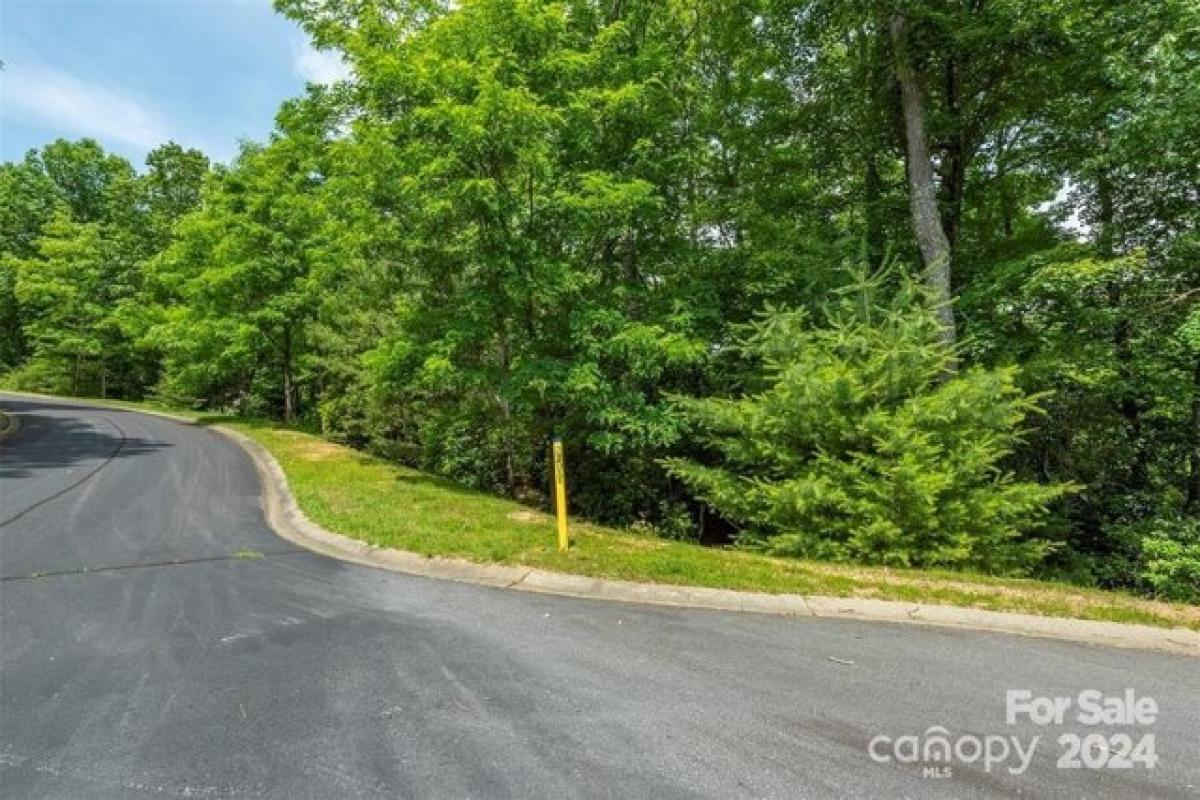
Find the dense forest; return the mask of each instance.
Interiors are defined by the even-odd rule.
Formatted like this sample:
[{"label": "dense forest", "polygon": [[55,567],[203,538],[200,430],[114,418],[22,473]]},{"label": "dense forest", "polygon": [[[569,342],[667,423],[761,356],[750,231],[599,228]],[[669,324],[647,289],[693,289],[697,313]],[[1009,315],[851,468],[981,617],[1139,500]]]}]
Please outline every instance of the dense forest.
[{"label": "dense forest", "polygon": [[353,76],[285,103],[266,143],[246,143],[228,166],[168,142],[137,168],[91,141],[56,141],[0,168],[0,370],[8,387],[84,395],[163,400],[310,426],[339,441],[485,489],[546,503],[546,440],[556,431],[568,442],[573,509],[594,519],[651,527],[657,534],[808,558],[1044,576],[1186,600],[1200,600],[1200,8],[1194,0],[275,0],[322,47],[341,52]]}]

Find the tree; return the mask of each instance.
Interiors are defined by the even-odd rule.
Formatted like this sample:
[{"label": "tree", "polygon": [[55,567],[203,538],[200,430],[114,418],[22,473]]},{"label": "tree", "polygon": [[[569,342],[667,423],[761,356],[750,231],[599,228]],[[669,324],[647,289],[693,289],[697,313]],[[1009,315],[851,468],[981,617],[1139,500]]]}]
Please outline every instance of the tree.
[{"label": "tree", "polygon": [[35,356],[70,376],[69,391],[76,395],[98,389],[100,396],[106,396],[111,362],[119,356],[120,336],[112,323],[111,308],[127,294],[129,288],[119,267],[106,247],[99,224],[74,222],[63,212],[59,212],[45,227],[37,246],[37,258],[15,261],[16,273],[15,294],[27,315],[24,330]]},{"label": "tree", "polygon": [[16,382],[42,388],[61,388],[65,379],[72,390],[138,396],[157,379],[159,356],[143,348],[142,337],[153,319],[155,304],[144,279],[146,260],[163,248],[174,220],[196,201],[194,190],[208,166],[202,154],[169,145],[150,153],[148,175],[138,176],[124,159],[107,154],[93,141],[68,142],[61,140],[29,154],[21,164],[5,165],[0,190],[5,199],[0,244],[0,312],[13,322],[12,333],[3,339],[12,366],[23,366]]},{"label": "tree", "polygon": [[944,373],[951,358],[935,315],[922,308],[912,283],[907,283],[881,303],[878,279],[848,287],[817,321],[800,312],[770,312],[752,326],[740,345],[761,376],[743,398],[679,399],[679,407],[715,455],[708,460],[667,459],[668,469],[722,514],[743,526],[739,540],[772,553],[909,566],[955,567],[1021,573],[1036,565],[1050,545],[1029,536],[1049,503],[1065,494],[1067,485],[1019,482],[1001,463],[1019,443],[1020,427],[1038,405],[1017,388],[1014,370],[970,368],[947,380]]},{"label": "tree", "polygon": [[286,422],[298,418],[297,371],[308,348],[307,329],[317,310],[317,290],[331,291],[332,285],[318,286],[312,274],[312,256],[323,222],[315,194],[322,180],[323,130],[313,127],[302,112],[286,115],[294,127],[265,147],[246,146],[231,169],[213,179],[201,209],[179,221],[175,240],[155,264],[155,281],[180,303],[150,337],[165,353],[166,386],[171,393],[217,401],[236,393],[244,396],[256,380],[268,375],[274,385],[271,394]]},{"label": "tree", "polygon": [[51,182],[58,200],[65,204],[72,220],[82,223],[104,222],[116,214],[128,213],[133,210],[114,191],[114,186],[123,181],[131,182],[135,174],[129,163],[119,156],[105,153],[99,144],[90,138],[74,142],[59,139],[38,151],[34,151],[27,155],[25,165],[44,174]]},{"label": "tree", "polygon": [[15,293],[16,276],[14,260],[30,258],[37,253],[36,240],[44,224],[50,219],[55,207],[54,187],[46,175],[27,163],[0,165],[0,369],[11,369],[23,362],[27,355],[27,344],[24,338],[22,312]]},{"label": "tree", "polygon": [[156,253],[168,244],[174,225],[179,219],[200,205],[202,186],[210,168],[210,162],[203,153],[195,149],[186,149],[172,141],[149,152],[146,158],[147,173],[140,178],[137,202],[145,210],[147,230],[145,246],[151,254]]},{"label": "tree", "polygon": [[[648,5],[629,4],[605,14],[582,3],[571,6],[487,1],[469,3],[414,33],[380,37],[379,20],[339,35],[353,62],[362,104],[350,137],[336,148],[342,170],[322,191],[329,212],[354,226],[335,235],[357,245],[338,251],[352,263],[382,256],[387,270],[378,280],[396,288],[384,339],[362,353],[363,402],[406,409],[421,464],[474,483],[527,495],[541,482],[544,443],[553,426],[590,444],[579,455],[595,475],[612,472],[575,495],[581,506],[599,514],[629,514],[637,486],[613,492],[622,465],[662,474],[642,452],[667,445],[674,433],[655,380],[669,380],[697,363],[703,351],[673,293],[689,247],[679,231],[681,198],[654,191],[679,165],[680,138],[672,126],[680,103],[672,89],[677,22],[659,19]],[[356,419],[375,412],[326,405]]]}]

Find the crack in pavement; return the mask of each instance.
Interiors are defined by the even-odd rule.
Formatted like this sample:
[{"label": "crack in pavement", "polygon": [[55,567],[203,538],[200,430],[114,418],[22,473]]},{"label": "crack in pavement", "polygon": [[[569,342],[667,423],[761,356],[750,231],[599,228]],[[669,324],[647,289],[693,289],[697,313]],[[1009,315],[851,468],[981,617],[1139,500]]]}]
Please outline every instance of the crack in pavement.
[{"label": "crack in pavement", "polygon": [[534,570],[530,568],[510,583],[506,584],[504,588],[513,588],[525,581]]},{"label": "crack in pavement", "polygon": [[305,554],[309,551],[298,549],[257,553],[252,556],[234,554],[225,556],[202,557],[117,565],[104,565],[96,567],[80,567],[73,569],[30,573],[18,575],[0,576],[0,583],[43,579],[53,577],[72,576],[103,572],[188,565],[232,561],[253,561],[269,557]]}]

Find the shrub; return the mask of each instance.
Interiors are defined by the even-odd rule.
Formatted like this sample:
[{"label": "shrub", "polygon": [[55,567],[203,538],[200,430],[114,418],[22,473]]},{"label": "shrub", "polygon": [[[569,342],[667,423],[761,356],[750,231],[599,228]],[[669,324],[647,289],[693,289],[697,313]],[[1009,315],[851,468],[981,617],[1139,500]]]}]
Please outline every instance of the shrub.
[{"label": "shrub", "polygon": [[61,362],[42,359],[31,359],[22,366],[4,374],[2,383],[5,388],[21,391],[41,392],[51,394],[71,394],[73,387],[72,374]]},{"label": "shrub", "polygon": [[1140,576],[1143,582],[1158,596],[1165,599],[1186,602],[1200,602],[1200,520],[1192,519],[1158,520],[1153,523],[1150,534],[1141,539],[1142,562]]},{"label": "shrub", "polygon": [[1037,527],[1047,504],[1069,489],[1066,485],[1040,485],[1018,481],[1000,465],[1018,442],[1023,419],[1037,410],[1036,401],[1016,388],[1014,370],[973,368],[951,375],[951,354],[938,342],[938,326],[919,289],[907,280],[882,304],[880,279],[857,281],[814,319],[801,311],[770,311],[748,329],[739,349],[757,367],[750,393],[739,399],[677,399],[677,407],[717,456],[709,463],[677,458],[663,461],[667,469],[724,516],[744,526],[739,541],[774,553],[902,566],[970,568],[990,572],[1023,573],[1040,560],[1050,545],[1027,534]]}]

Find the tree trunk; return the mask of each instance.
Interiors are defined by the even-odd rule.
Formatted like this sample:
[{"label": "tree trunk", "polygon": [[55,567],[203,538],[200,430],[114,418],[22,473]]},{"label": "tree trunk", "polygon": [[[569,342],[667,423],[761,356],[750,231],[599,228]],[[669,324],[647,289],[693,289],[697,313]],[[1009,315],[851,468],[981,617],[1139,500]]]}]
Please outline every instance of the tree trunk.
[{"label": "tree trunk", "polygon": [[1002,233],[1005,239],[1011,239],[1014,234],[1014,219],[1016,212],[1015,203],[1007,179],[1007,174],[1003,172],[998,172],[997,177],[999,185],[1001,213],[1001,225]]},{"label": "tree trunk", "polygon": [[284,421],[289,424],[295,421],[295,404],[294,400],[295,394],[293,371],[293,349],[291,331],[287,329],[284,333],[283,362],[282,366],[283,372],[283,387]]},{"label": "tree trunk", "polygon": [[516,496],[517,482],[515,459],[515,444],[513,440],[512,408],[511,402],[506,395],[511,360],[508,322],[501,317],[498,321],[498,333],[497,354],[501,376],[501,385],[496,388],[496,397],[501,419],[506,489],[510,496]]},{"label": "tree trunk", "polygon": [[1009,132],[1001,132],[998,136],[996,147],[996,168],[993,184],[998,188],[1001,220],[1001,230],[1004,238],[1011,239],[1014,234],[1014,221],[1017,211],[1017,206],[1009,176],[1009,154],[1019,137],[1019,132],[1015,133],[1009,138]]},{"label": "tree trunk", "polygon": [[864,223],[864,242],[865,256],[869,269],[874,272],[882,268],[886,252],[887,233],[881,211],[882,199],[886,188],[879,166],[879,153],[887,148],[879,131],[886,129],[889,120],[880,110],[890,108],[891,74],[886,57],[886,41],[880,34],[861,38],[856,61],[862,90],[861,105],[865,112],[857,119],[863,131],[859,144],[859,156],[864,167],[862,208]]},{"label": "tree trunk", "polygon": [[1123,418],[1133,453],[1129,473],[1129,489],[1144,489],[1149,481],[1148,454],[1143,440],[1142,421],[1143,404],[1135,388],[1136,378],[1134,371],[1135,358],[1132,345],[1133,327],[1129,317],[1121,312],[1123,299],[1120,287],[1114,283],[1109,286],[1108,298],[1112,308],[1119,314],[1113,332],[1113,343],[1117,365],[1117,374],[1121,384],[1116,408]]},{"label": "tree trunk", "polygon": [[[1133,350],[1133,323],[1123,309],[1125,297],[1118,279],[1113,279],[1107,287],[1107,299],[1116,316],[1113,332],[1113,343],[1117,375],[1120,382],[1119,395],[1116,401],[1116,409],[1124,420],[1127,434],[1133,453],[1129,468],[1128,489],[1143,490],[1149,483],[1149,456],[1143,440],[1142,423],[1142,403],[1135,388],[1137,378],[1134,374],[1135,356]],[[1109,260],[1116,257],[1117,236],[1115,218],[1114,189],[1107,165],[1102,162],[1097,174],[1097,191],[1099,208],[1097,238],[1097,250],[1102,259]],[[1098,148],[1102,155],[1107,151],[1107,133],[1102,130],[1097,133]]]},{"label": "tree trunk", "polygon": [[943,154],[945,164],[941,173],[943,181],[944,213],[941,218],[950,253],[955,251],[962,214],[966,184],[966,170],[970,156],[967,138],[962,129],[960,90],[957,65],[952,58],[946,65],[945,96],[947,106],[956,128]]},{"label": "tree trunk", "polygon": [[947,167],[945,179],[945,213],[943,217],[943,227],[951,254],[956,246],[962,214],[966,184],[967,145],[957,137],[946,155]]},{"label": "tree trunk", "polygon": [[883,192],[883,184],[875,153],[865,153],[864,198],[865,226],[865,244],[868,263],[871,270],[876,271],[882,267],[885,254],[886,234],[882,223],[879,206]]},{"label": "tree trunk", "polygon": [[284,421],[291,424],[295,419],[294,396],[294,388],[290,365],[284,368],[283,384],[284,402]]},{"label": "tree trunk", "polygon": [[925,130],[925,117],[923,93],[907,50],[907,22],[903,13],[891,17],[890,30],[895,59],[897,79],[901,90],[911,217],[924,265],[923,281],[931,292],[941,330],[942,342],[952,349],[956,342],[956,326],[952,304],[950,243],[943,228],[937,202],[932,160]]},{"label": "tree trunk", "polygon": [[1200,359],[1197,359],[1193,375],[1193,392],[1191,406],[1191,426],[1190,434],[1191,442],[1190,465],[1190,473],[1187,488],[1187,504],[1190,511],[1194,514],[1200,515]]},{"label": "tree trunk", "polygon": [[[1111,259],[1115,257],[1115,209],[1112,183],[1107,165],[1102,162],[1097,171],[1096,184],[1098,204],[1097,248],[1101,259]],[[1106,131],[1097,131],[1097,146],[1102,155],[1106,153],[1108,144]]]}]

